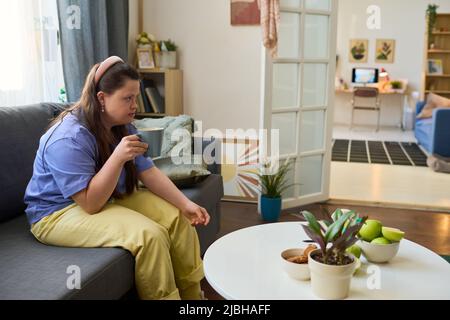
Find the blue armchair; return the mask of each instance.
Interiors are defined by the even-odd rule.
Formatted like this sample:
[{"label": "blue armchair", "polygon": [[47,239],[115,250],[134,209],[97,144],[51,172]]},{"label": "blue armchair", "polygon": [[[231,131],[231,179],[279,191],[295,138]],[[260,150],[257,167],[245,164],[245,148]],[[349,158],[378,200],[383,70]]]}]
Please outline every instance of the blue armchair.
[{"label": "blue armchair", "polygon": [[[433,111],[433,118],[420,119],[416,119],[415,128],[415,136],[419,143],[421,145],[431,154],[437,154],[446,157],[450,157],[450,108],[438,108]],[[420,113],[425,105],[425,102],[418,102],[416,106],[416,116]]]}]

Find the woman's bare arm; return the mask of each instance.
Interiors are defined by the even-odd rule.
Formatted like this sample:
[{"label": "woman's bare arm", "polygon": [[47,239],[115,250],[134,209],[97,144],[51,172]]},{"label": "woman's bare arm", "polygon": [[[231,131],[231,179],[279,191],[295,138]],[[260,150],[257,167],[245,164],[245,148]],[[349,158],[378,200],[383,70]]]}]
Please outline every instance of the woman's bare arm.
[{"label": "woman's bare arm", "polygon": [[139,178],[150,191],[169,202],[178,208],[184,216],[185,215],[193,225],[202,224],[206,225],[209,223],[210,217],[206,210],[190,200],[178,189],[168,177],[155,166],[140,173]]}]

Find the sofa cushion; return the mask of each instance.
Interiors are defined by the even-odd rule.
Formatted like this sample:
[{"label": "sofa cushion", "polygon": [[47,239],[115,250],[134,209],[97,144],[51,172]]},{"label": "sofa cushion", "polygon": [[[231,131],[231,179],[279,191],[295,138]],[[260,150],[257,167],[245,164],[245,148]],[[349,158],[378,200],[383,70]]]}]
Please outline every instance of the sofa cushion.
[{"label": "sofa cushion", "polygon": [[432,125],[433,119],[431,118],[426,118],[428,119],[423,119],[416,121],[415,128],[415,136],[418,141],[419,144],[423,146],[430,154],[431,152],[432,136]]},{"label": "sofa cushion", "polygon": [[[117,248],[71,248],[50,246],[39,243],[30,232],[26,216],[23,215],[0,225],[0,250],[1,254],[0,273],[0,299],[114,299],[118,299],[134,285],[134,259],[128,251]],[[81,289],[67,289],[67,283],[69,277],[73,276],[73,271],[67,274],[67,268],[73,265],[80,267],[81,283]]]},{"label": "sofa cushion", "polygon": [[0,189],[2,192],[0,199],[0,223],[24,212],[25,206],[23,199],[25,189],[32,175],[33,164],[40,137],[45,131],[50,121],[61,109],[61,105],[55,104],[40,104],[36,105],[15,107],[0,107],[0,114]]}]

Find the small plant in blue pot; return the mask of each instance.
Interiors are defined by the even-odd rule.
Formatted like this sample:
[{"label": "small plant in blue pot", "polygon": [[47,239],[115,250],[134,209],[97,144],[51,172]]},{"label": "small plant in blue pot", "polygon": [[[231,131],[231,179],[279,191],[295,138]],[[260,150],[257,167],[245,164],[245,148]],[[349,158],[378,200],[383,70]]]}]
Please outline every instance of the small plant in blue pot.
[{"label": "small plant in blue pot", "polygon": [[260,183],[261,192],[260,205],[261,216],[264,221],[273,222],[278,221],[281,212],[282,202],[282,193],[294,184],[287,184],[287,175],[290,170],[290,166],[292,162],[289,157],[283,164],[279,166],[277,170],[272,170],[270,161],[263,164],[263,169],[258,175]]}]

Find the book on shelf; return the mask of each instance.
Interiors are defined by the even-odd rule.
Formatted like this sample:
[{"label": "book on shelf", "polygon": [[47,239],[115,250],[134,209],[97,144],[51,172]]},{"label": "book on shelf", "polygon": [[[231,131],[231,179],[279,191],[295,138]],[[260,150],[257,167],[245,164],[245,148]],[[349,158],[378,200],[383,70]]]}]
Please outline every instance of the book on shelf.
[{"label": "book on shelf", "polygon": [[147,97],[143,81],[140,81],[140,95],[142,99],[143,103],[144,110],[143,112],[147,113],[151,113],[153,112],[151,104]]},{"label": "book on shelf", "polygon": [[153,109],[155,113],[164,113],[164,99],[159,93],[159,92],[157,88],[152,86],[153,87],[147,87],[146,86],[145,91]]},{"label": "book on shelf", "polygon": [[143,99],[142,94],[140,94],[138,95],[137,104],[137,113],[145,113],[145,109]]}]

